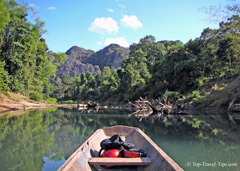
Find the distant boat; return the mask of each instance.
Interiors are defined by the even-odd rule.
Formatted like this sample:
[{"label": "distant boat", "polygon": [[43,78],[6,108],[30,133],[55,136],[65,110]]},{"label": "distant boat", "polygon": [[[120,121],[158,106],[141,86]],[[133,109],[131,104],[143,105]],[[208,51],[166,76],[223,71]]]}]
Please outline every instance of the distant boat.
[{"label": "distant boat", "polygon": [[[65,162],[57,171],[81,171],[102,170],[100,171],[106,170],[108,171],[117,169],[111,169],[102,167],[101,165],[125,165],[120,169],[117,170],[123,170],[123,171],[131,169],[131,170],[152,171],[183,171],[183,169],[176,163],[160,148],[143,132],[139,128],[124,126],[115,126],[99,129],[90,136]],[[100,142],[105,139],[110,137],[115,134],[119,134],[124,141],[128,143],[132,143],[138,148],[144,149],[147,153],[147,157],[135,158],[102,158],[98,157],[98,153],[100,149]]]}]

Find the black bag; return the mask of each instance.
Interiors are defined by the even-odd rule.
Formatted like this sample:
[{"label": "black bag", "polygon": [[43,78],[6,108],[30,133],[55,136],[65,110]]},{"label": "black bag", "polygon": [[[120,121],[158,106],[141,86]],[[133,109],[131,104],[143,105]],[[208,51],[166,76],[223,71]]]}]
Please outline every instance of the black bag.
[{"label": "black bag", "polygon": [[147,155],[145,150],[139,149],[134,148],[134,144],[129,143],[125,143],[121,138],[120,135],[116,134],[114,135],[110,138],[108,139],[104,139],[100,144],[101,148],[99,152],[99,157],[101,157],[101,154],[102,150],[117,149],[121,151],[122,151],[122,157],[124,157],[124,155],[123,151],[126,150],[124,151],[134,152],[138,152],[142,154],[141,156],[144,157]]}]

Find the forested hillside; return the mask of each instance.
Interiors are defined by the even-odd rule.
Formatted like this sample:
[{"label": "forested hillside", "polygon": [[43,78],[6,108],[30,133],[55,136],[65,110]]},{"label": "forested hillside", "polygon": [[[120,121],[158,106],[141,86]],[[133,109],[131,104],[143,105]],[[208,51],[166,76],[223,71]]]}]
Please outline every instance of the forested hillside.
[{"label": "forested hillside", "polygon": [[[42,36],[44,32],[44,23],[37,17],[34,23],[29,22],[27,18],[28,14],[26,5],[22,5],[12,1],[6,1],[0,0],[0,91],[11,91],[20,93],[29,96],[33,99],[38,100],[44,99],[48,101],[64,100],[83,101],[91,100],[103,102],[123,102],[136,99],[140,97],[156,98],[164,94],[180,100],[183,99],[200,103],[207,99],[213,94],[224,89],[230,83],[229,80],[238,78],[240,69],[240,17],[235,15],[220,23],[218,29],[214,29],[206,28],[199,37],[184,43],[180,41],[156,41],[155,37],[150,35],[143,38],[136,44],[132,44],[129,49],[123,50],[117,45],[111,45],[96,53],[75,47],[69,50],[66,55],[63,53],[48,52],[48,48]],[[228,94],[219,105],[225,107],[234,99],[234,103],[240,103],[240,93],[238,87],[223,95]],[[75,70],[81,65],[87,65],[88,68],[92,68],[93,73],[81,71]],[[118,61],[114,59],[121,56]],[[99,68],[93,66],[98,64]],[[234,83],[240,85],[239,81]],[[124,55],[129,54],[127,58]],[[103,66],[112,66],[111,68]],[[109,54],[109,58],[105,57]],[[97,74],[101,70],[101,74]],[[65,72],[69,74],[62,74]],[[57,67],[58,71],[56,76]]]}]

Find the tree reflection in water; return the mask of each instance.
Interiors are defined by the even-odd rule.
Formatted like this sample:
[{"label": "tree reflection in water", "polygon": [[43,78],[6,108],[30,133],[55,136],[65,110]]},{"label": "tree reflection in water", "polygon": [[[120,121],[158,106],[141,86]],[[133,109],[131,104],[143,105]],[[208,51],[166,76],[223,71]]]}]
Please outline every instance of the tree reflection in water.
[{"label": "tree reflection in water", "polygon": [[32,110],[31,114],[25,114],[20,117],[13,117],[5,116],[2,118],[0,118],[0,161],[1,165],[0,170],[4,171],[13,170],[23,171],[30,170],[34,171],[35,170],[41,170],[44,164],[42,159],[45,154],[53,147],[54,143],[54,135],[48,133],[47,129],[48,125],[48,121],[43,119],[43,112],[33,111]]},{"label": "tree reflection in water", "polygon": [[[44,167],[44,163],[50,162],[60,166],[62,164],[57,161],[62,161],[63,158],[67,159],[95,130],[100,128],[117,125],[125,125],[138,127],[151,137],[154,141],[182,167],[186,170],[193,170],[198,168],[187,167],[187,162],[214,162],[217,160],[223,162],[235,162],[240,161],[240,151],[239,138],[240,119],[238,115],[203,115],[163,115],[159,117],[144,118],[140,121],[136,116],[129,116],[128,112],[121,110],[113,110],[85,111],[80,112],[74,109],[49,109],[45,111],[33,111],[19,117],[13,117],[7,116],[0,118],[0,161],[1,165],[0,170],[40,170]],[[239,169],[239,167],[225,168],[230,170]],[[210,168],[217,170],[220,168]]]}]

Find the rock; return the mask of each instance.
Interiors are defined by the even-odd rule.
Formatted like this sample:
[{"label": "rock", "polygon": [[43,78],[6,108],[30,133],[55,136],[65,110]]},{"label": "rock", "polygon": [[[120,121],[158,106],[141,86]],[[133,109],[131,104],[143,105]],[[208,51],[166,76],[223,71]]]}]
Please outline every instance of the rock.
[{"label": "rock", "polygon": [[116,69],[120,67],[121,62],[129,55],[129,49],[127,48],[122,47],[116,44],[112,44],[102,49],[95,53],[95,52],[91,50],[87,50],[83,48],[76,46],[71,47],[65,54],[69,57],[68,58],[62,65],[58,67],[57,72],[57,76],[61,78],[63,77],[61,76],[71,76],[69,77],[80,76],[82,72],[83,73],[90,72],[94,75],[96,75],[100,74],[102,69],[106,66],[108,66],[112,69]]},{"label": "rock", "polygon": [[58,77],[62,78],[62,76],[71,76],[69,77],[80,76],[84,71],[84,73],[89,72],[93,73],[93,75],[96,75],[101,73],[101,72],[98,66],[94,66],[91,64],[84,64],[83,65],[82,60],[95,53],[94,51],[90,50],[86,50],[82,48],[76,46],[72,46],[66,53],[66,54],[68,57],[68,58],[62,65],[58,67],[57,74]]},{"label": "rock", "polygon": [[116,44],[112,44],[90,56],[84,60],[83,59],[83,63],[88,63],[94,65],[98,65],[101,70],[106,66],[108,66],[113,69],[116,69],[120,67],[121,63],[129,54],[129,49],[127,48],[122,47]]}]

